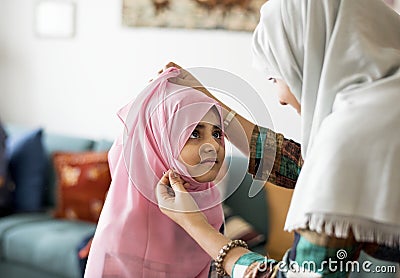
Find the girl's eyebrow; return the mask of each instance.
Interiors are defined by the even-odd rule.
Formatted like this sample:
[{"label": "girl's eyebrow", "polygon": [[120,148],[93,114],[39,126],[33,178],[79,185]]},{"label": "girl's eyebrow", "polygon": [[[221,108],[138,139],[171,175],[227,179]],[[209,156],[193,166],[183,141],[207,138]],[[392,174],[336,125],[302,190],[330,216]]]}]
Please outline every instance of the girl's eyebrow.
[{"label": "girl's eyebrow", "polygon": [[[195,127],[199,129],[203,129],[206,127],[202,124],[199,124]],[[221,126],[217,125],[213,125],[213,128],[220,129],[221,129]]]}]

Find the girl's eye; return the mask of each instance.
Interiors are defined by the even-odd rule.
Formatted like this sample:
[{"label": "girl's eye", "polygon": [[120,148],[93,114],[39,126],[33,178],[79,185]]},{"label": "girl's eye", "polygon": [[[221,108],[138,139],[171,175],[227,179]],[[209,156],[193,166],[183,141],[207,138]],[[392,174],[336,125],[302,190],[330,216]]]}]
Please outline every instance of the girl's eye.
[{"label": "girl's eye", "polygon": [[214,137],[218,139],[221,139],[223,135],[221,130],[217,130],[219,131],[214,131],[213,134]]},{"label": "girl's eye", "polygon": [[199,138],[199,132],[195,130],[195,131],[192,132],[190,136],[190,139],[195,139]]}]

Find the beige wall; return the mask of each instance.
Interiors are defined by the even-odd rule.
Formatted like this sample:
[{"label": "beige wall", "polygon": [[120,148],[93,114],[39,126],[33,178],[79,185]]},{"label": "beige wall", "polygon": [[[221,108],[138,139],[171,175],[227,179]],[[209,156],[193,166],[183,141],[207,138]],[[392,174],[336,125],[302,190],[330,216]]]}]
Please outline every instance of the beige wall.
[{"label": "beige wall", "polygon": [[167,61],[174,60],[186,67],[203,66],[215,67],[233,72],[246,80],[258,91],[263,94],[263,101],[267,104],[273,119],[275,128],[292,138],[299,140],[299,118],[289,107],[279,107],[275,93],[266,78],[251,66],[251,33],[238,32],[171,29],[128,28],[121,25],[121,0],[91,0],[77,1],[76,36],[71,39],[42,39],[35,36],[33,30],[35,0],[1,0],[0,5],[0,116],[4,121],[33,126],[41,125],[52,131],[95,137],[113,138],[121,131],[121,126],[115,114],[120,107],[132,99]]},{"label": "beige wall", "polygon": [[283,231],[286,218],[293,192],[293,190],[277,186],[267,182],[265,185],[269,215],[270,222],[268,242],[267,241],[266,248],[268,257],[277,260],[281,260],[285,252],[292,246],[294,237],[293,233]]}]

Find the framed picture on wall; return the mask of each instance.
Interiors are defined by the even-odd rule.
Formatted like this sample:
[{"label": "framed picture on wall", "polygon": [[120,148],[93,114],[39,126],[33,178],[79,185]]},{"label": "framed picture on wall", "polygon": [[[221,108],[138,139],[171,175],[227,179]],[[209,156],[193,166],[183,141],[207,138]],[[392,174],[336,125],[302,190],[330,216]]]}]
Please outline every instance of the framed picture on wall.
[{"label": "framed picture on wall", "polygon": [[123,0],[123,24],[127,26],[183,28],[220,29],[240,31],[253,31],[259,20],[259,12],[262,5],[267,0]]},{"label": "framed picture on wall", "polygon": [[74,2],[70,0],[40,0],[36,2],[34,10],[34,31],[36,36],[42,38],[71,38],[75,36],[75,20],[76,6]]}]

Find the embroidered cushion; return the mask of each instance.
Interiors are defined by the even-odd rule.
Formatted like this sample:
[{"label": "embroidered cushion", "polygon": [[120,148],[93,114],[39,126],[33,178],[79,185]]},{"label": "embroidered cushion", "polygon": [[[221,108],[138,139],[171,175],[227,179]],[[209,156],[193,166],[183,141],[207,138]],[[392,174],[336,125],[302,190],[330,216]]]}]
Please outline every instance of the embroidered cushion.
[{"label": "embroidered cushion", "polygon": [[60,218],[75,219],[83,220],[93,222],[97,222],[111,181],[111,178],[108,163],[107,152],[81,152],[77,153],[67,152],[56,152],[53,156],[53,160],[57,178],[58,201],[55,216]]}]

